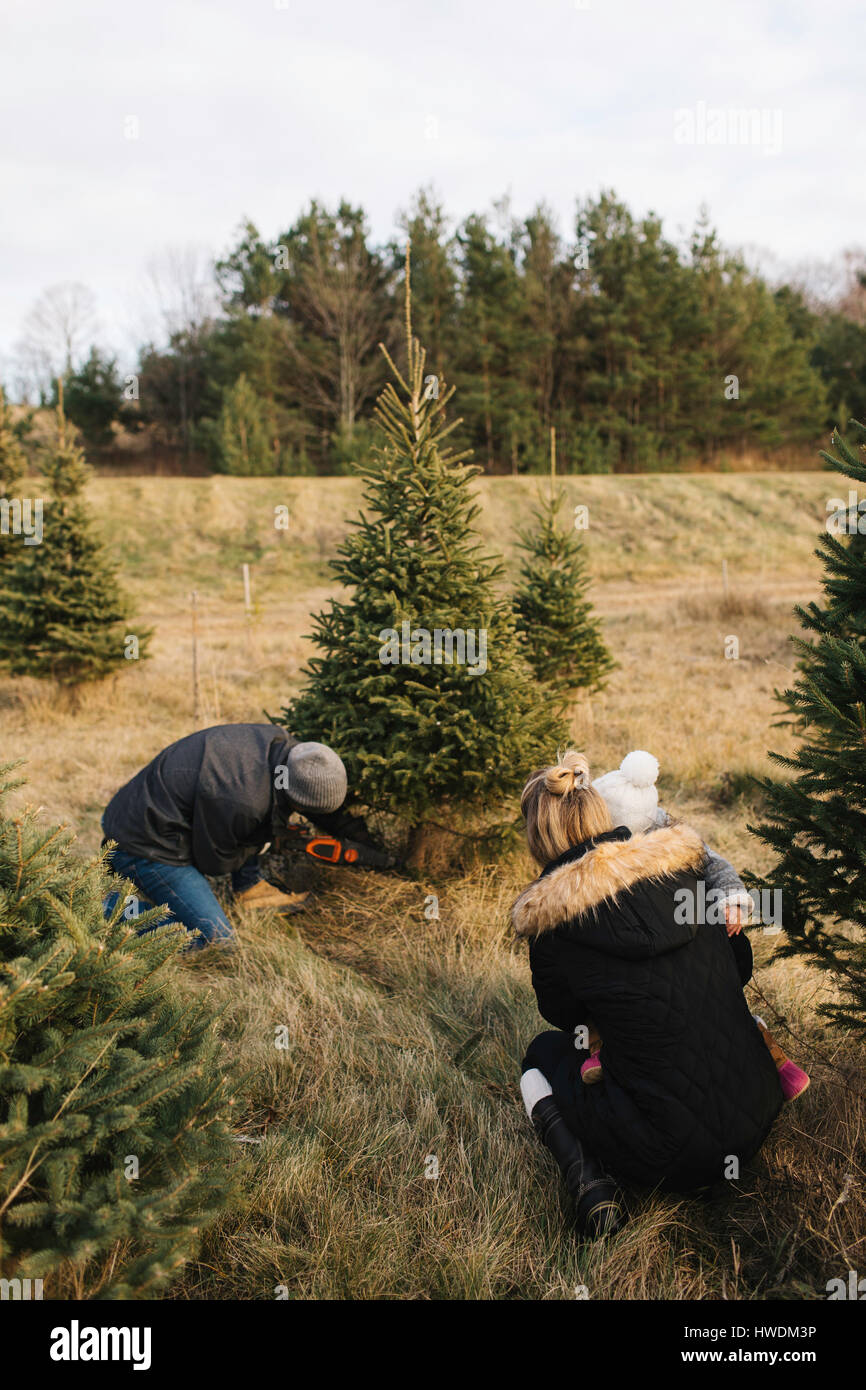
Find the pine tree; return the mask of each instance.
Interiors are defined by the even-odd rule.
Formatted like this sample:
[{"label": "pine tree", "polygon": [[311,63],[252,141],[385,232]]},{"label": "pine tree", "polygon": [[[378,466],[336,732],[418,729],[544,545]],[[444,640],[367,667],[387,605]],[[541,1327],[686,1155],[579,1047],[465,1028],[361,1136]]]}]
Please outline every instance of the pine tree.
[{"label": "pine tree", "polygon": [[11,496],[25,471],[25,458],[19,435],[16,431],[10,406],[6,402],[2,387],[0,387],[0,496]]},{"label": "pine tree", "polygon": [[[512,223],[499,234],[488,225],[487,217],[471,216],[464,222],[458,234],[461,270],[461,331],[458,341],[461,401],[465,403],[469,437],[490,472],[503,465],[513,467],[513,461],[521,451],[532,462],[532,441],[541,439],[526,367],[525,282],[518,264],[518,231]],[[497,207],[501,220],[511,221],[506,201]],[[543,459],[543,443],[537,457]]]},{"label": "pine tree", "polygon": [[130,659],[144,659],[151,631],[139,628],[129,633],[125,598],[119,586],[116,567],[95,533],[81,494],[91,472],[59,404],[55,439],[42,469],[50,496],[44,503],[41,539],[31,545],[16,537],[16,560],[3,568],[3,585],[0,589],[0,668],[11,674],[51,678],[69,687],[101,679],[120,668],[128,652]]},{"label": "pine tree", "polygon": [[[428,370],[442,377],[446,366],[457,354],[459,318],[459,280],[456,237],[449,231],[447,215],[432,187],[420,189],[413,198],[409,209],[400,215],[399,224],[412,248],[412,308],[413,324],[420,341],[424,342],[427,353]],[[394,272],[402,271],[404,257],[401,246],[394,242],[391,249]]]},{"label": "pine tree", "polygon": [[279,460],[269,441],[264,419],[263,405],[246,375],[242,373],[225,395],[218,423],[219,462],[223,471],[244,476],[274,474]]},{"label": "pine tree", "polygon": [[[790,780],[763,779],[761,785],[766,797],[766,819],[754,832],[781,856],[766,881],[782,893],[782,914],[788,940],[778,953],[783,956],[802,955],[832,976],[839,1000],[818,1007],[824,1015],[866,1037],[866,676],[866,514],[844,506],[843,534],[822,536],[816,554],[823,560],[825,603],[795,610],[812,638],[793,638],[800,655],[799,678],[780,698],[804,741],[792,757],[771,753],[772,759],[791,774]],[[857,484],[866,484],[866,460],[838,436],[833,436],[842,458],[821,451],[832,467]],[[851,421],[858,438],[866,443],[866,427]]]},{"label": "pine tree", "polygon": [[[314,620],[314,638],[323,654],[309,661],[307,687],[283,714],[288,727],[301,738],[325,741],[344,757],[354,797],[365,806],[390,812],[414,828],[433,810],[494,809],[499,801],[517,791],[533,765],[552,756],[566,732],[533,683],[519,655],[513,616],[496,591],[501,564],[483,553],[472,523],[479,512],[469,485],[477,470],[445,441],[460,421],[445,424],[443,414],[454,391],[437,378],[425,377],[425,354],[412,334],[409,260],[407,251],[405,325],[408,365],[404,376],[383,347],[393,377],[377,399],[376,414],[382,442],[358,470],[366,481],[365,507],[332,566],[339,581],[353,592],[347,600],[335,599]],[[437,660],[436,631],[457,637],[453,650],[444,635]],[[460,661],[460,634],[464,640],[466,661]]]},{"label": "pine tree", "polygon": [[520,548],[528,555],[521,567],[521,581],[513,601],[521,647],[537,678],[561,696],[575,689],[601,690],[615,664],[602,637],[600,620],[593,615],[592,605],[585,595],[589,584],[582,545],[574,532],[560,528],[557,517],[565,497],[561,490],[549,496],[534,513],[537,525],[531,533],[521,533]]},{"label": "pine tree", "polygon": [[0,769],[0,1272],[3,1278],[43,1278],[46,1298],[60,1296],[50,1283],[64,1260],[96,1279],[108,1255],[122,1256],[111,1282],[99,1292],[120,1298],[163,1287],[196,1250],[200,1231],[224,1206],[229,1191],[232,1144],[226,1121],[234,1103],[218,1059],[213,1016],[204,1004],[182,996],[170,965],[184,930],[172,925],[140,935],[136,932],[161,914],[158,908],[130,923],[123,893],[109,922],[103,918],[102,898],[112,883],[101,859],[83,860],[72,853],[73,839],[61,828],[43,828],[32,809],[7,814],[4,801],[12,786],[7,769]]},{"label": "pine tree", "polygon": [[[567,257],[551,211],[545,204],[539,204],[521,226],[520,245],[523,279],[522,366],[532,390],[535,419],[533,423],[534,451],[542,462],[544,445],[561,401],[558,397],[562,374],[558,360],[574,305],[575,265]],[[513,472],[517,469],[518,461],[515,456]]]},{"label": "pine tree", "polygon": [[75,371],[69,371],[62,383],[55,382],[51,403],[56,407],[60,402],[59,394],[62,388],[64,412],[68,420],[80,430],[87,448],[104,448],[112,444],[114,437],[113,427],[116,422],[122,424],[135,419],[124,407],[124,385],[118,370],[116,359],[102,353],[95,345],[90,351],[88,358]]}]

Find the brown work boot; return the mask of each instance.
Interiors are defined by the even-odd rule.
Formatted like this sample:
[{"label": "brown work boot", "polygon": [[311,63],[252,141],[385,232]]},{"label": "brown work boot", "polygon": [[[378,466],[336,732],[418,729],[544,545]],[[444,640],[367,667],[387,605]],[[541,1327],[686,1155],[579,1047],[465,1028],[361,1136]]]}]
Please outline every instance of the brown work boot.
[{"label": "brown work boot", "polygon": [[310,896],[309,892],[288,894],[263,879],[258,881],[250,887],[234,894],[235,901],[241,906],[252,911],[265,910],[275,911],[282,915],[289,915],[303,911]]}]

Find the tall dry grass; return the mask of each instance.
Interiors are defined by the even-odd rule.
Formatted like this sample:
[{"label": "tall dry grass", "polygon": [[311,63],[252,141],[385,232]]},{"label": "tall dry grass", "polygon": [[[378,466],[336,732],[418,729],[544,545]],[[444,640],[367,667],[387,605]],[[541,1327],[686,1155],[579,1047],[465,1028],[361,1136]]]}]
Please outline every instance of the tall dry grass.
[{"label": "tall dry grass", "polygon": [[[439,887],[439,920],[424,918],[424,898],[438,885],[401,883],[376,875],[325,879],[314,916],[293,930],[272,919],[239,921],[242,952],[233,963],[194,971],[192,988],[208,987],[225,1011],[226,1062],[248,1073],[241,1137],[259,1142],[239,1144],[245,1199],[209,1235],[200,1261],[181,1281],[179,1297],[273,1298],[281,1288],[292,1298],[541,1299],[558,1298],[713,1298],[824,1297],[827,1283],[861,1261],[864,1208],[861,1134],[863,1055],[847,1051],[841,1038],[823,1038],[812,1022],[816,982],[798,966],[761,965],[753,1008],[780,1010],[803,1040],[789,1045],[813,1075],[813,1087],[780,1120],[762,1153],[735,1182],[723,1183],[708,1202],[630,1193],[628,1227],[612,1243],[579,1244],[555,1168],[533,1138],[515,1087],[522,1048],[539,1027],[524,954],[506,931],[507,908],[523,876],[517,864],[484,868]],[[282,1024],[290,1041],[286,1051],[274,1045]]]},{"label": "tall dry grass", "polygon": [[[754,1004],[813,1077],[812,1087],[780,1120],[756,1163],[706,1203],[631,1194],[629,1224],[616,1240],[592,1247],[576,1243],[555,1170],[528,1127],[515,1089],[523,1047],[540,1027],[524,954],[507,934],[507,907],[532,870],[517,852],[507,862],[424,883],[323,869],[312,908],[290,928],[272,916],[237,916],[240,954],[217,964],[177,964],[187,989],[208,990],[221,1009],[225,1066],[244,1076],[238,1143],[238,1203],[222,1220],[174,1292],[182,1298],[270,1298],[284,1285],[290,1297],[547,1298],[693,1298],[823,1297],[827,1281],[863,1264],[863,1054],[814,1023],[819,984],[801,965],[773,963],[774,938],[757,935]],[[749,777],[768,770],[767,747],[788,747],[772,692],[791,676],[792,604],[815,596],[819,571],[811,555],[823,517],[827,480],[819,474],[567,479],[568,502],[591,508],[586,542],[597,605],[619,664],[606,693],[575,705],[572,734],[599,772],[616,765],[630,748],[647,747],[661,758],[663,804],[691,821],[740,867],[766,873],[769,859],[745,828],[757,809]],[[123,540],[127,584],[136,591],[140,622],[156,627],[153,657],[64,710],[52,691],[28,681],[0,682],[3,753],[28,759],[25,797],[76,828],[84,851],[100,842],[99,815],[111,793],[163,745],[192,729],[189,590],[199,590],[202,723],[260,718],[280,707],[298,684],[310,614],[331,592],[326,560],[359,500],[353,480],[140,480],[132,484],[100,479],[92,496]],[[492,479],[480,484],[482,530],[515,572],[514,533],[539,485],[533,480]],[[256,619],[244,624],[240,565],[252,562]],[[272,529],[273,505],[289,502],[293,529],[285,540]],[[77,1293],[95,1292],[104,1269],[68,1277]],[[423,915],[429,893],[439,897],[439,920]],[[724,659],[730,636],[739,640],[738,660]],[[722,590],[721,555],[728,559],[729,595]],[[280,1027],[287,1028],[288,1049],[274,1046]]]}]

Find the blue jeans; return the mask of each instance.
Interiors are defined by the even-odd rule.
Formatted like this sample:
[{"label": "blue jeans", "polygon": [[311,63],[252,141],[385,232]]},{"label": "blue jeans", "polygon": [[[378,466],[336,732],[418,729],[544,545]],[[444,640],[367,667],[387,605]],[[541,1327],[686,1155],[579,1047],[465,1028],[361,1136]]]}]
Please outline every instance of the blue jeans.
[{"label": "blue jeans", "polygon": [[[191,951],[201,949],[212,942],[233,939],[233,929],[204,875],[192,865],[173,865],[133,855],[117,848],[110,854],[109,865],[116,874],[131,881],[141,892],[143,899],[140,910],[148,910],[152,905],[165,904],[170,911],[144,931],[175,922],[183,923],[189,930],[201,933],[188,946]],[[262,877],[258,859],[254,857],[231,875],[233,891],[238,892],[251,886]],[[107,918],[114,910],[120,895],[116,890],[105,899],[104,912]],[[133,904],[127,913],[133,921],[140,908]]]}]

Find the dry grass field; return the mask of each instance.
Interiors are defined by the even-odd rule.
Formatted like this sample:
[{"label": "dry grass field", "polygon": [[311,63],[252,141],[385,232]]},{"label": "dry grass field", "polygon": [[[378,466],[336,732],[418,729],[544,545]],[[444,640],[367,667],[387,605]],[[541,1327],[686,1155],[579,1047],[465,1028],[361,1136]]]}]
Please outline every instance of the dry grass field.
[{"label": "dry grass field", "polygon": [[[824,1298],[826,1281],[864,1265],[863,1127],[866,1064],[845,1037],[814,1022],[819,982],[801,965],[771,962],[776,938],[756,933],[754,1004],[813,1077],[811,1090],[783,1114],[763,1152],[742,1177],[704,1203],[633,1196],[630,1223],[617,1238],[593,1247],[575,1242],[554,1168],[529,1131],[515,1087],[522,1047],[539,1027],[524,951],[508,936],[507,907],[530,873],[528,858],[516,852],[511,861],[424,884],[373,874],[321,870],[314,907],[288,927],[273,917],[237,917],[240,953],[218,964],[178,965],[190,990],[208,990],[223,1011],[225,1065],[246,1077],[238,1159],[238,1198],[174,1290],[175,1297],[269,1299],[281,1284],[292,1298],[572,1298],[582,1285],[592,1298]],[[764,873],[770,864],[746,828],[756,809],[747,776],[768,769],[767,748],[788,746],[772,693],[791,675],[792,604],[817,596],[819,569],[812,552],[834,490],[832,474],[801,473],[566,478],[568,502],[590,509],[586,540],[595,601],[619,664],[605,693],[574,707],[572,735],[600,773],[640,746],[660,757],[662,804],[690,821],[740,868]],[[153,654],[70,707],[33,681],[0,682],[3,755],[27,760],[25,798],[74,828],[85,853],[100,843],[99,815],[113,791],[166,743],[192,730],[190,590],[198,591],[201,724],[260,718],[298,688],[310,616],[333,590],[327,564],[360,500],[354,479],[100,479],[89,488],[94,512],[107,518],[142,627],[154,628]],[[537,480],[480,480],[478,529],[516,574],[515,529],[527,521]],[[255,617],[245,621],[240,566],[251,564]],[[423,916],[428,891],[439,895],[439,921]],[[290,508],[287,534],[272,525],[278,505]],[[274,1028],[289,1025],[289,1050],[274,1048]],[[725,660],[725,640],[738,638],[739,659]],[[440,1177],[425,1178],[431,1154]]]}]

